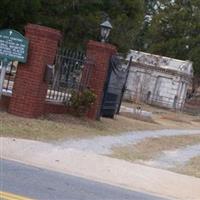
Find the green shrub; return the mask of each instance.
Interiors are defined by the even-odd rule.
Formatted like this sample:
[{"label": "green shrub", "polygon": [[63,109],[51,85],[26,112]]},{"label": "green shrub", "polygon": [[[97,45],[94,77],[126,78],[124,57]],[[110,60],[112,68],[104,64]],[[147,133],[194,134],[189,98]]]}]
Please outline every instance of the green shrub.
[{"label": "green shrub", "polygon": [[87,111],[91,108],[92,104],[95,102],[96,98],[96,96],[94,92],[89,89],[86,89],[82,91],[73,91],[71,95],[71,97],[69,103],[70,108],[72,113],[73,114],[77,116],[81,116],[85,115]]}]

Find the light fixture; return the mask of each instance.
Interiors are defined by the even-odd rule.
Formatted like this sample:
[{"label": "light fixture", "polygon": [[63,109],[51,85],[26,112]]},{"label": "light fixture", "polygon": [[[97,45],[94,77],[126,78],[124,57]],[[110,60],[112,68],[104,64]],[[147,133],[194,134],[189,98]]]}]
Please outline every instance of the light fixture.
[{"label": "light fixture", "polygon": [[112,28],[112,26],[110,22],[108,21],[110,20],[108,20],[104,21],[101,25],[100,23],[101,31],[101,42],[106,42],[110,33],[110,32]]}]

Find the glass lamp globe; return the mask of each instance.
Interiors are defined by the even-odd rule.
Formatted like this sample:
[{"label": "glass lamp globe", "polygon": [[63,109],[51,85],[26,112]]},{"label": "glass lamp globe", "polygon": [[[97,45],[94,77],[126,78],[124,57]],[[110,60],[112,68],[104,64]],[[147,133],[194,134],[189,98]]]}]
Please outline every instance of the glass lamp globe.
[{"label": "glass lamp globe", "polygon": [[106,42],[106,40],[107,40],[109,35],[112,28],[112,27],[111,23],[107,20],[105,21],[101,24],[100,23],[101,31],[101,42]]}]

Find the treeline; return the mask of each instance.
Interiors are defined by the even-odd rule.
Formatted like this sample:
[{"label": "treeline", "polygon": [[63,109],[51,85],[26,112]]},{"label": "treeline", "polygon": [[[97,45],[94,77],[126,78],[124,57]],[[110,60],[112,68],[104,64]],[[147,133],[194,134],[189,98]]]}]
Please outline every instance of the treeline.
[{"label": "treeline", "polygon": [[37,23],[43,25],[45,25],[59,29],[63,32],[66,45],[69,47],[81,48],[88,39],[98,39],[99,35],[99,26],[102,21],[108,17],[109,17],[113,26],[112,34],[110,38],[111,42],[118,46],[118,47],[122,52],[126,52],[130,48],[143,20],[144,14],[144,2],[140,0],[1,0],[0,7],[1,13],[0,18],[0,27],[12,27],[22,32],[24,25],[28,22]]},{"label": "treeline", "polygon": [[193,61],[193,65],[195,74],[195,80],[200,86],[200,0],[177,0],[173,1],[165,0],[156,1],[152,0],[154,1],[149,1],[148,8],[149,8],[141,30],[139,34],[136,38],[134,45],[137,49],[171,57],[184,60],[189,60]]},{"label": "treeline", "polygon": [[127,52],[130,48],[135,49],[172,57],[185,60],[190,60],[194,62],[195,73],[197,77],[200,75],[200,0],[176,0],[172,1],[166,0],[0,0],[0,28],[12,28],[22,32],[25,25],[29,22],[49,26],[61,30],[64,35],[64,44],[69,47],[83,48],[88,39],[99,40],[99,25],[105,18],[109,17],[113,26],[110,38],[110,42],[116,45],[121,52]]}]

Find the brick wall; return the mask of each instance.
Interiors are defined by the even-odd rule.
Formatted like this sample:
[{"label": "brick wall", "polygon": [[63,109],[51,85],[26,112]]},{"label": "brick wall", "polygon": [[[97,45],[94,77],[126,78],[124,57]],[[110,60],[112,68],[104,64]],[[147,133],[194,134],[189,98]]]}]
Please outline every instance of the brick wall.
[{"label": "brick wall", "polygon": [[[8,112],[19,116],[26,117],[37,117],[45,113],[55,113],[60,114],[65,113],[68,111],[66,107],[62,105],[54,104],[46,101],[47,85],[44,81],[44,76],[47,63],[48,64],[53,64],[59,42],[61,38],[61,35],[59,31],[49,28],[37,25],[32,24],[28,24],[25,29],[25,36],[29,41],[29,46],[28,59],[26,64],[20,64],[18,67],[12,96],[10,100],[6,100],[1,102],[4,107],[8,108]],[[95,103],[87,114],[88,117],[94,119],[100,119],[100,111],[102,102],[102,98],[104,93],[104,85],[106,80],[109,64],[110,56],[116,53],[116,48],[110,44],[102,43],[94,41],[89,41],[87,45],[87,50],[86,54],[88,59],[94,62],[94,66],[89,83],[89,87],[96,93],[97,99]]]},{"label": "brick wall", "polygon": [[64,114],[68,112],[68,109],[65,105],[61,104],[57,104],[53,102],[45,102],[45,114],[53,113],[54,114]]},{"label": "brick wall", "polygon": [[100,117],[100,112],[104,90],[104,86],[106,79],[108,71],[110,57],[117,52],[116,47],[112,45],[106,43],[102,43],[94,41],[89,41],[87,45],[87,50],[86,54],[88,59],[94,61],[95,65],[93,70],[92,71],[91,78],[89,83],[89,87],[94,91],[97,96],[97,100],[88,113],[88,117],[92,119],[99,119]]},{"label": "brick wall", "polygon": [[0,110],[6,110],[7,111],[9,106],[11,97],[10,96],[6,96],[2,95],[0,101]]},{"label": "brick wall", "polygon": [[10,103],[9,108],[9,112],[13,114],[25,117],[37,117],[43,114],[45,107],[45,101],[47,89],[47,85],[44,81],[44,75],[47,64],[53,64],[59,42],[61,38],[61,35],[59,31],[50,28],[32,24],[28,24],[25,28],[25,37],[29,39],[29,44],[28,59],[26,64],[20,64],[18,67],[13,90],[13,94]]}]

